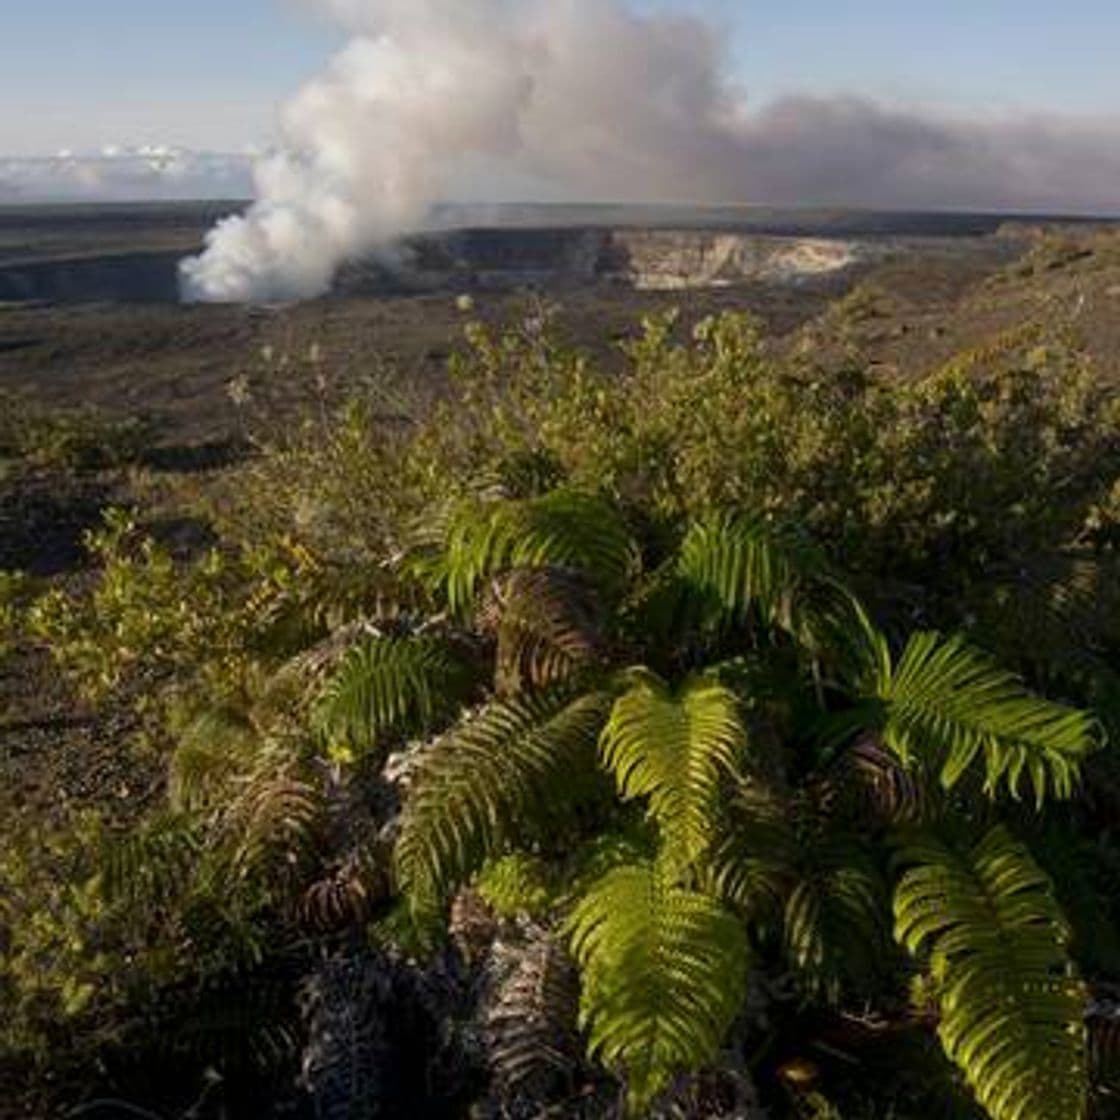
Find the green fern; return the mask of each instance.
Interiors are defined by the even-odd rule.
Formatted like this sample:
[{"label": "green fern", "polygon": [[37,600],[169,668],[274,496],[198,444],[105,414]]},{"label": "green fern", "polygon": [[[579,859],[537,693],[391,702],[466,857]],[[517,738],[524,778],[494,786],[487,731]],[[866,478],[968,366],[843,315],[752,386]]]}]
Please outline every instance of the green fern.
[{"label": "green fern", "polygon": [[169,797],[172,808],[177,812],[198,812],[221,802],[228,793],[229,782],[251,762],[261,748],[261,731],[249,713],[237,706],[223,705],[203,712],[191,719],[179,736],[169,769]]},{"label": "green fern", "polygon": [[605,693],[591,693],[575,699],[563,691],[493,704],[463,722],[423,754],[402,814],[394,861],[399,885],[417,909],[424,909],[442,902],[454,888],[466,882],[488,857],[498,855],[567,806],[597,797],[601,789],[595,769],[595,746],[610,709],[611,697]]},{"label": "green fern", "polygon": [[869,984],[881,969],[889,937],[886,926],[887,892],[866,839],[848,830],[832,826],[809,796],[782,794],[754,783],[746,783],[731,802],[723,838],[713,851],[707,874],[714,891],[760,929],[779,931],[786,956],[810,991],[836,998],[845,984]]},{"label": "green fern", "polygon": [[537,857],[518,852],[487,862],[476,877],[474,886],[480,896],[499,918],[510,920],[523,916],[540,919],[546,916],[554,901],[555,886],[549,865]]},{"label": "green fern", "polygon": [[822,627],[827,616],[846,612],[849,597],[835,580],[822,553],[802,535],[758,517],[722,513],[694,523],[687,532],[677,555],[676,572],[690,613],[703,625],[720,628],[745,624],[751,616],[804,640]]},{"label": "green fern", "polygon": [[792,816],[789,798],[760,784],[748,782],[742,784],[730,802],[727,823],[720,841],[711,854],[707,869],[708,879],[714,892],[759,925],[780,922],[802,855],[801,847]]},{"label": "green fern", "polygon": [[312,720],[321,735],[363,753],[384,748],[388,737],[415,729],[429,730],[456,708],[469,691],[472,675],[457,650],[447,641],[431,634],[403,638],[371,636],[353,646],[323,691]]},{"label": "green fern", "polygon": [[743,925],[711,897],[668,884],[654,864],[638,864],[618,868],[596,883],[571,913],[568,928],[571,947],[582,973],[581,1024],[589,1034],[589,1052],[626,1080],[630,1114],[641,1116],[676,1073],[696,1070],[713,1061],[744,998],[747,966],[747,942]]},{"label": "green fern", "polygon": [[735,695],[722,685],[701,677],[690,681],[676,694],[650,672],[634,671],[630,689],[616,701],[601,740],[600,753],[604,766],[613,773],[623,799],[649,798],[649,813],[660,827],[665,854],[678,868],[697,863],[712,843],[717,820],[721,778],[736,775],[746,738]]},{"label": "green fern", "polygon": [[451,516],[437,572],[453,614],[463,614],[474,600],[484,579],[517,568],[556,568],[582,572],[610,596],[620,593],[638,564],[637,548],[616,508],[598,497],[574,491],[558,490],[537,498],[486,503],[470,502]]},{"label": "green fern", "polygon": [[787,958],[800,972],[808,989],[837,1001],[846,985],[866,995],[884,966],[889,937],[886,918],[888,897],[884,882],[866,841],[848,832],[824,836],[808,847],[797,881],[787,899],[783,914],[784,945]]},{"label": "green fern", "polygon": [[196,823],[185,815],[164,814],[151,819],[140,828],[124,833],[111,834],[105,837],[101,854],[101,881],[106,902],[127,906],[135,916],[152,912],[166,905],[185,889],[200,857],[202,842]]},{"label": "green fern", "polygon": [[929,953],[930,967],[938,992],[942,1018],[939,1033],[946,1054],[962,1069],[978,1099],[993,1120],[1078,1120],[1086,1115],[1085,992],[1075,976],[1067,951],[1070,935],[1049,880],[1022,845],[997,826],[967,853],[959,854],[931,836],[917,838],[903,851],[900,862],[909,867],[897,885],[894,904],[896,937],[913,954]]},{"label": "green fern", "polygon": [[876,692],[883,707],[881,728],[882,740],[906,762],[917,760],[939,769],[943,787],[953,789],[976,760],[984,761],[987,794],[994,795],[1003,783],[1016,798],[1026,777],[1040,806],[1049,794],[1063,799],[1072,796],[1084,760],[1103,745],[1103,730],[1091,715],[1035,696],[1012,674],[997,667],[988,657],[960,640],[927,632],[913,635],[895,667],[881,637]]}]

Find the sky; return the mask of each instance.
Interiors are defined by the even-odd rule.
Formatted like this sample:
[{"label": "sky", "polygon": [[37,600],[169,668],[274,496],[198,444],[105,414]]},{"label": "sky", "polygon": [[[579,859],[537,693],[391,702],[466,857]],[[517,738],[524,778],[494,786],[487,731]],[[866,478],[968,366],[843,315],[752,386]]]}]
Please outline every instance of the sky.
[{"label": "sky", "polygon": [[[1025,173],[1037,187],[1025,200],[1062,200],[1079,177],[1069,161],[1075,158],[1102,183],[1120,164],[1120,3],[1111,0],[992,0],[623,0],[636,10],[667,10],[697,15],[719,28],[730,61],[719,77],[755,117],[754,167],[776,159],[785,170],[768,181],[784,195],[803,178],[806,157],[816,153],[837,168],[830,177],[817,167],[826,198],[850,171],[840,157],[863,142],[878,160],[883,138],[893,139],[894,164],[912,185],[888,188],[876,201],[928,201],[915,187],[923,165],[951,148],[968,148],[968,170],[984,165],[985,190],[949,184],[946,201],[1001,201],[991,183]],[[369,12],[364,0],[0,0],[0,198],[244,196],[252,190],[250,156],[280,141],[280,110],[346,46],[346,35],[322,14],[331,9]],[[573,0],[536,0],[556,13]],[[407,10],[417,0],[377,0]],[[1078,205],[1114,201],[1098,192]],[[484,0],[491,4],[528,5],[531,0]]]},{"label": "sky", "polygon": [[[274,136],[276,107],[338,47],[340,37],[295,0],[95,0],[3,0],[0,42],[0,154],[30,156],[114,146],[171,144],[229,152],[268,142]],[[1120,5],[1113,0],[944,0],[927,4],[880,0],[663,0],[635,0],[635,6],[676,7],[705,15],[723,24],[733,45],[734,70],[755,106],[787,93],[850,93],[961,112],[1044,110],[1097,114],[1120,112]]]}]

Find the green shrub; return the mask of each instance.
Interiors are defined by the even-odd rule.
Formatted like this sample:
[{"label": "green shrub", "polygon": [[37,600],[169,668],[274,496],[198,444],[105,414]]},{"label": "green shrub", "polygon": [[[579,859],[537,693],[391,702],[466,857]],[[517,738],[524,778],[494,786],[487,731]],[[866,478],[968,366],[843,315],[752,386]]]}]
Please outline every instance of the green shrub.
[{"label": "green shrub", "polygon": [[[223,547],[180,562],[119,510],[88,541],[96,568],[81,585],[35,596],[13,577],[2,591],[11,640],[43,642],[92,704],[125,699],[146,717],[167,757],[166,803],[123,832],[104,816],[36,846],[22,832],[0,854],[7,879],[1,981],[12,1015],[2,1042],[12,1052],[49,1054],[63,1022],[95,1056],[120,1021],[232,974],[251,977],[278,952],[394,942],[409,960],[445,932],[453,945],[476,904],[579,970],[587,1063],[620,1082],[635,1116],[720,1062],[756,1053],[760,1079],[807,1039],[875,1020],[887,1035],[941,1041],[945,1100],[956,1092],[950,1061],[994,1120],[1087,1115],[1086,985],[1109,976],[1083,945],[1111,943],[1097,928],[1116,922],[1116,905],[1074,906],[1043,869],[1088,861],[1078,882],[1107,883],[1117,794],[1103,727],[1120,726],[1120,604],[1114,594],[1118,404],[1059,323],[1008,331],[925,376],[886,384],[847,353],[841,366],[800,339],[772,340],[749,316],[721,315],[682,337],[676,316],[650,318],[610,370],[558,345],[537,320],[500,334],[472,324],[441,401],[389,424],[368,399],[313,419],[239,470],[215,507]],[[758,978],[792,988],[762,1039],[743,1014]],[[831,1111],[832,1086],[812,1086],[794,1106]],[[834,313],[847,321],[876,313],[870,292]],[[914,980],[926,996],[920,1015],[906,1001]],[[557,1023],[557,1036],[576,1038],[576,1021]]]}]

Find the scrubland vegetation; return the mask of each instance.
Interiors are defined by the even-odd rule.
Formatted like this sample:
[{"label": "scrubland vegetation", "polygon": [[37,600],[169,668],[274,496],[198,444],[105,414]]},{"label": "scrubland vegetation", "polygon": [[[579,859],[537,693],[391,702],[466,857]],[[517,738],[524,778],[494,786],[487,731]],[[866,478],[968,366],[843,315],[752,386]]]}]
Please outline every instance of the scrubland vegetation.
[{"label": "scrubland vegetation", "polygon": [[[806,1117],[1061,1120],[1116,1115],[1120,1058],[1120,774],[1113,745],[1120,734],[1120,393],[1093,369],[1070,322],[1038,316],[918,377],[880,377],[862,361],[854,326],[874,314],[874,294],[861,289],[793,338],[770,339],[748,315],[722,315],[687,329],[671,315],[647,320],[627,343],[621,373],[557,345],[542,307],[504,333],[470,325],[436,403],[364,391],[257,441],[257,454],[191,496],[206,533],[172,547],[147,525],[144,504],[105,510],[81,578],[49,581],[7,572],[0,583],[0,645],[7,656],[49,656],[82,711],[119,711],[127,788],[102,799],[13,815],[0,847],[0,1056],[12,1099],[69,1107],[107,1099],[160,1116]],[[7,455],[104,466],[87,426],[62,422],[1,437]],[[111,429],[108,445],[128,448],[132,430]]]}]

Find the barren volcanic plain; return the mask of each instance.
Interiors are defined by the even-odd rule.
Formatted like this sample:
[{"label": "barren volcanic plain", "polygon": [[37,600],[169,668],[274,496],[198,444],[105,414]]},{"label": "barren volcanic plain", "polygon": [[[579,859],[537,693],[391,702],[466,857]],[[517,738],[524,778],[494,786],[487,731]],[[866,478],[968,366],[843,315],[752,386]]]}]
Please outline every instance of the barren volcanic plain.
[{"label": "barren volcanic plain", "polygon": [[858,282],[869,282],[890,294],[897,331],[946,315],[984,281],[1028,249],[1027,224],[1008,227],[1000,217],[803,211],[519,207],[502,211],[500,228],[485,226],[494,213],[446,212],[446,231],[411,239],[394,258],[360,262],[343,269],[331,297],[284,307],[184,305],[177,302],[177,261],[200,247],[205,231],[236,204],[201,203],[172,205],[0,208],[0,389],[30,394],[48,405],[91,404],[117,412],[148,414],[172,444],[220,441],[234,432],[227,387],[234,378],[265,379],[274,400],[295,404],[312,387],[292,370],[314,345],[335,386],[389,367],[408,380],[438,375],[463,325],[455,296],[470,291],[477,318],[501,322],[523,314],[530,289],[558,306],[558,327],[565,338],[600,352],[631,329],[646,312],[676,306],[690,319],[724,309],[751,309],[780,335],[805,322]]}]

